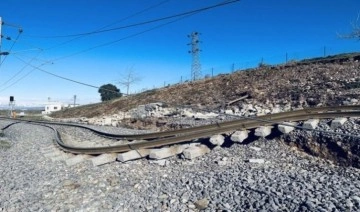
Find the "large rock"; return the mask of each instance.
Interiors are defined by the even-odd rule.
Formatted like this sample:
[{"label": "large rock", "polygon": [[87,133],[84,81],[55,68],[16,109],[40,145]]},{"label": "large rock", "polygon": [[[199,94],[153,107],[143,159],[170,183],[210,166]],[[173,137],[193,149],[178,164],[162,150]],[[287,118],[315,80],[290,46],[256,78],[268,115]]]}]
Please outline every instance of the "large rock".
[{"label": "large rock", "polygon": [[202,199],[201,199],[195,202],[194,205],[195,205],[197,209],[202,210],[203,210],[207,208],[209,204],[209,200],[206,198]]},{"label": "large rock", "polygon": [[214,118],[219,116],[220,115],[212,112],[210,113],[204,113],[206,114],[200,113],[196,113],[194,116],[194,118],[199,119],[207,119]]},{"label": "large rock", "polygon": [[105,119],[104,117],[103,124],[105,126],[112,126],[112,118],[108,117],[107,117]]},{"label": "large rock", "polygon": [[140,119],[146,118],[147,117],[149,113],[146,109],[145,105],[139,105],[138,107],[129,111],[131,118]]},{"label": "large rock", "polygon": [[248,162],[253,163],[265,163],[265,160],[263,159],[248,159]]},{"label": "large rock", "polygon": [[225,114],[233,115],[235,113],[230,109],[226,110],[225,109]]},{"label": "large rock", "polygon": [[191,110],[187,109],[185,109],[181,112],[182,116],[187,117],[198,119],[207,119],[214,118],[219,116],[220,115],[212,112],[208,113],[203,113],[195,112]]}]

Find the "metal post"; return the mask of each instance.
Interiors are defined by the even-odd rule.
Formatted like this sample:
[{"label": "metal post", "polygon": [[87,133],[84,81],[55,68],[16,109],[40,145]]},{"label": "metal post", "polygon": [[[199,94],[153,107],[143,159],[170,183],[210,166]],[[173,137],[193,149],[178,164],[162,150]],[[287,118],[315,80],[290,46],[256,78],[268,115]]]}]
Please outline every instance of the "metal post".
[{"label": "metal post", "polygon": [[191,43],[188,45],[191,45],[191,50],[188,52],[192,54],[192,58],[191,75],[191,80],[195,81],[196,80],[200,79],[201,75],[201,66],[200,62],[199,55],[200,50],[199,45],[200,42],[198,37],[200,33],[196,32],[193,32],[187,36],[191,38]]},{"label": "metal post", "polygon": [[13,113],[15,103],[14,98],[13,96],[10,96],[9,107],[10,107],[10,111],[9,116],[10,118],[14,118]]},{"label": "metal post", "polygon": [[1,47],[2,33],[2,19],[0,16],[0,65],[1,63]]},{"label": "metal post", "polygon": [[76,104],[76,97],[78,96],[74,95],[74,105],[73,105],[75,108]]}]

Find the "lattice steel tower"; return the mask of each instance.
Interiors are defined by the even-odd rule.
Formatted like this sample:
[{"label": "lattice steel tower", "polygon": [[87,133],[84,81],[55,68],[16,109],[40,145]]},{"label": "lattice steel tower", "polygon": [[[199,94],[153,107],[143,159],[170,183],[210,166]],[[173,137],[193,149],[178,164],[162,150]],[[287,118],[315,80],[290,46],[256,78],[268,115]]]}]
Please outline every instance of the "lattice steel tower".
[{"label": "lattice steel tower", "polygon": [[200,51],[199,45],[200,41],[199,40],[199,34],[201,34],[197,32],[193,32],[187,37],[191,38],[191,43],[188,44],[191,45],[191,50],[188,52],[192,54],[192,58],[191,75],[191,80],[195,81],[201,78],[201,71],[200,54],[199,56],[201,49]]}]

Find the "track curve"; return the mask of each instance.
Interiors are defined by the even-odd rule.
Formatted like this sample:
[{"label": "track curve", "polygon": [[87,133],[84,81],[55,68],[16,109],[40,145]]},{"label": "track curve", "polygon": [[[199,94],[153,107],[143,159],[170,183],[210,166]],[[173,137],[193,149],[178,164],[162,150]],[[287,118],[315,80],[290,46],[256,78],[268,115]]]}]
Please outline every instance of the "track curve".
[{"label": "track curve", "polygon": [[[326,118],[349,117],[360,117],[360,105],[355,105],[351,106],[325,107],[313,108],[309,108],[301,110],[284,112],[280,113],[254,117],[238,117],[241,119],[213,124],[177,130],[153,133],[134,135],[112,134],[96,130],[82,125],[56,122],[35,121],[15,119],[15,122],[3,128],[3,130],[14,124],[25,122],[25,123],[38,125],[46,127],[54,131],[56,145],[64,151],[77,154],[92,154],[115,153],[119,153],[137,149],[150,148],[185,142],[200,138],[210,137],[211,135],[243,129],[250,129],[262,126],[278,124],[285,121],[299,121],[313,118],[317,118],[321,119]],[[112,146],[94,147],[78,147],[67,144],[63,141],[61,133],[56,128],[50,125],[62,125],[82,128],[88,130],[105,137],[122,139],[131,141],[138,140],[142,140],[137,142],[129,142],[125,144]],[[9,119],[3,117],[1,119]]]}]

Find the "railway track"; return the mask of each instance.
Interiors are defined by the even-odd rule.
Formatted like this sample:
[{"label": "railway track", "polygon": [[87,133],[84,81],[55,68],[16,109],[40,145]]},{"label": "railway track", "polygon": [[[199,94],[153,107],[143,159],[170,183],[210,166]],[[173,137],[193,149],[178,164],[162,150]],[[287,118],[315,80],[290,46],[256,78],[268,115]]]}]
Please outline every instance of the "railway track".
[{"label": "railway track", "polygon": [[[257,127],[277,124],[286,121],[298,121],[317,118],[318,119],[344,117],[360,117],[360,105],[346,106],[331,107],[311,108],[300,110],[267,115],[255,117],[241,117],[237,120],[230,121],[208,125],[178,130],[162,132],[134,135],[114,134],[103,132],[81,125],[65,123],[12,119],[14,122],[3,128],[4,129],[18,123],[25,123],[43,126],[52,129],[55,137],[54,139],[55,143],[59,148],[68,153],[96,155],[107,153],[123,153],[131,150],[135,150],[158,147],[185,142],[196,139],[209,137],[213,135],[238,130],[252,129]],[[74,136],[68,135],[64,129],[59,129],[59,126],[74,127],[86,130],[91,131],[93,139],[85,141],[74,141]]]}]

